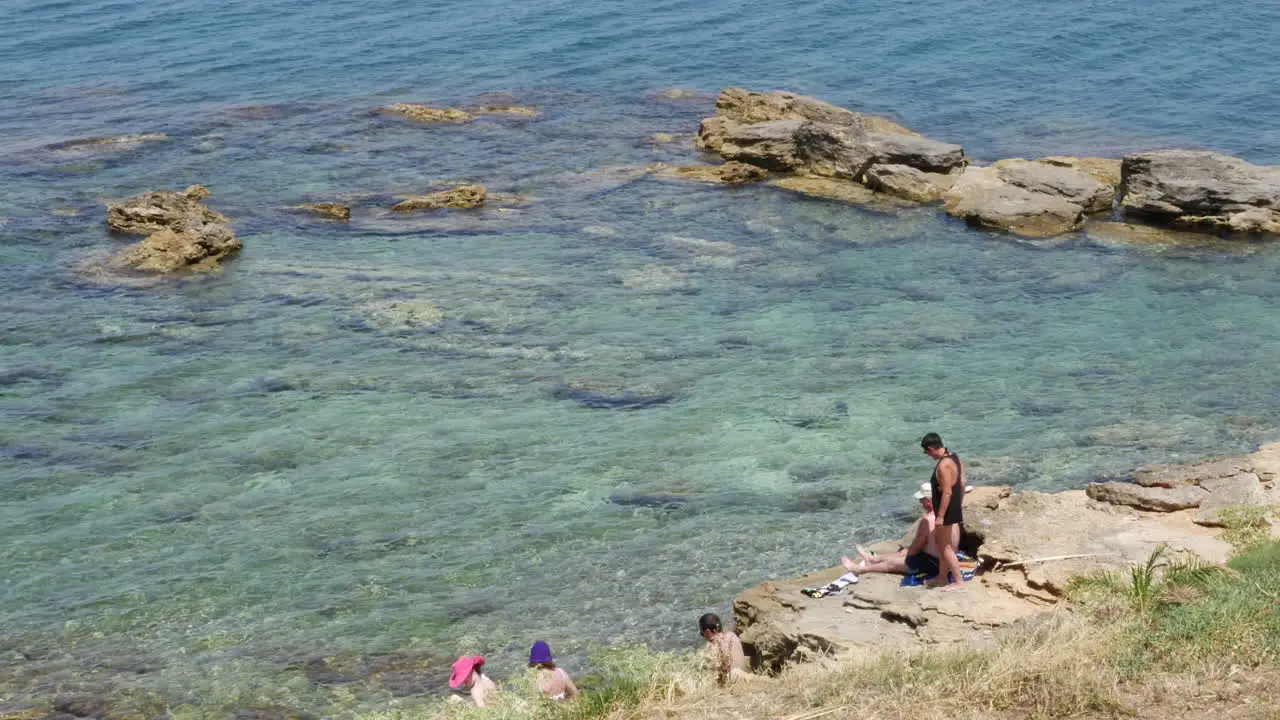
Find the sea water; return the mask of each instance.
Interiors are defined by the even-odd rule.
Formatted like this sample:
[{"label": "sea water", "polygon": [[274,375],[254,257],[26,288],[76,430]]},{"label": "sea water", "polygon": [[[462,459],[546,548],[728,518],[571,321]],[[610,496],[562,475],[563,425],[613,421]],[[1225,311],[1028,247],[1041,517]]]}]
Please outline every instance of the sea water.
[{"label": "sea water", "polygon": [[[727,188],[668,181],[640,172],[646,164],[708,162],[688,142],[721,86],[792,89],[897,120],[985,159],[1197,146],[1280,164],[1274,4],[1219,9],[1180,1],[1140,11],[1113,4],[692,3],[344,3],[324,2],[10,3],[0,26],[0,488],[0,688],[5,699],[32,702],[70,691],[133,698],[212,717],[243,707],[289,707],[327,716],[415,703],[438,689],[454,654],[486,653],[495,675],[514,674],[533,639],[547,639],[573,670],[589,670],[591,648],[632,642],[672,648],[694,644],[693,621],[756,582],[831,565],[855,543],[896,534],[912,513],[911,492],[931,471],[917,438],[936,430],[969,462],[974,482],[1063,490],[1140,466],[1247,450],[1277,434],[1280,245],[1263,242],[1130,243],[1082,233],[1039,243],[971,230],[928,209],[859,209],[761,185]],[[105,231],[105,199],[198,182],[211,188],[210,205],[230,217],[246,248],[222,273],[163,282],[120,281],[84,271],[88,261],[127,242]],[[392,215],[396,198],[466,180],[525,200],[481,211]],[[419,125],[374,111],[391,102],[534,106],[537,118],[491,115],[463,125]],[[345,224],[296,213],[289,206],[336,199],[355,208]],[[77,138],[147,134],[166,137],[107,147],[65,144]],[[390,657],[413,665],[396,684],[367,659]],[[335,658],[364,669],[342,677],[314,671]],[[405,307],[439,310],[439,323],[405,321]]]}]

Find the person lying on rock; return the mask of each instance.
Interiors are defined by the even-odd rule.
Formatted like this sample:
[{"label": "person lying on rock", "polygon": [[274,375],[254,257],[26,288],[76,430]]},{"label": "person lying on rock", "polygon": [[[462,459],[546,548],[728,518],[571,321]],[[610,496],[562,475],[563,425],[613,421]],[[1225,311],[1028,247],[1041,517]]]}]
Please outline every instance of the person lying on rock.
[{"label": "person lying on rock", "polygon": [[[918,501],[923,513],[913,527],[911,542],[905,551],[882,555],[871,554],[861,546],[855,546],[862,560],[860,565],[847,556],[842,556],[841,563],[848,571],[856,576],[870,573],[923,574],[928,577],[936,576],[941,568],[935,528],[936,522],[930,484],[925,484],[912,496]],[[958,545],[959,535],[959,526],[953,526],[952,530]]]},{"label": "person lying on rock", "polygon": [[451,688],[455,690],[469,690],[472,699],[478,707],[483,708],[487,707],[491,701],[496,690],[496,684],[489,678],[483,674],[482,670],[485,660],[483,656],[462,656],[452,665],[452,672],[449,683]]},{"label": "person lying on rock", "polygon": [[717,676],[717,683],[724,684],[730,679],[746,674],[747,664],[742,644],[735,632],[723,631],[719,616],[708,612],[699,618],[699,631],[708,644],[707,649]]},{"label": "person lying on rock", "polygon": [[537,668],[537,686],[543,696],[555,701],[570,700],[577,697],[580,692],[567,672],[556,665],[553,659],[550,647],[545,641],[539,640],[534,643],[531,649],[529,663],[531,667]]},{"label": "person lying on rock", "polygon": [[934,534],[940,559],[941,570],[937,577],[926,584],[952,589],[959,586],[964,581],[958,556],[959,546],[959,529],[963,522],[962,504],[966,491],[964,467],[958,455],[949,451],[938,434],[930,432],[921,439],[921,446],[925,453],[936,462],[930,482],[935,521]]}]

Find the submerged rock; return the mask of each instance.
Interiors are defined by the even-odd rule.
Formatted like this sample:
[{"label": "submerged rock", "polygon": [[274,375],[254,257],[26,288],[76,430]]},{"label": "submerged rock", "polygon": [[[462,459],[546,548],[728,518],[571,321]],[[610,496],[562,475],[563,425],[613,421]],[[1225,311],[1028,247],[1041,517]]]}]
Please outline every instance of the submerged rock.
[{"label": "submerged rock", "polygon": [[1122,163],[1121,206],[1130,213],[1177,225],[1196,226],[1234,233],[1280,233],[1280,167],[1254,165],[1241,159],[1207,151],[1164,150],[1126,155]]},{"label": "submerged rock", "polygon": [[768,176],[768,171],[763,168],[745,163],[734,161],[730,161],[721,165],[715,166],[698,166],[669,168],[665,167],[658,171],[661,175],[695,180],[703,182],[725,184],[743,184],[761,180]]},{"label": "submerged rock", "polygon": [[1160,245],[1178,246],[1216,244],[1221,245],[1224,241],[1214,235],[1153,226],[1107,221],[1089,221],[1084,227],[1085,235],[1095,241],[1112,244]]},{"label": "submerged rock", "polygon": [[410,197],[392,206],[391,210],[398,212],[404,212],[425,209],[440,209],[444,208],[465,209],[477,207],[485,203],[487,196],[487,190],[483,185],[473,184],[461,186],[447,190],[420,196]]},{"label": "submerged rock", "polygon": [[350,219],[351,215],[351,210],[350,206],[344,204],[328,202],[316,203],[304,204],[297,206],[297,209],[327,216],[335,219],[346,220]]},{"label": "submerged rock", "polygon": [[553,396],[558,399],[572,400],[586,407],[596,409],[637,410],[666,404],[676,399],[677,395],[672,389],[649,386],[628,386],[613,382],[589,378],[568,379],[554,389]]},{"label": "submerged rock", "polygon": [[440,327],[444,320],[444,313],[432,302],[425,300],[380,300],[361,303],[354,308],[358,314],[365,318],[371,326],[384,330],[433,330]]},{"label": "submerged rock", "polygon": [[162,142],[169,139],[165,133],[145,133],[141,134],[82,138],[60,142],[47,146],[50,150],[67,153],[104,152],[118,152],[136,148],[147,143]]},{"label": "submerged rock", "polygon": [[621,283],[625,288],[639,292],[653,294],[660,294],[676,292],[687,292],[695,289],[696,285],[686,272],[680,268],[670,267],[654,264],[650,264],[641,268],[625,272],[620,275]]},{"label": "submerged rock", "polygon": [[474,114],[497,114],[528,118],[538,117],[539,113],[536,109],[524,106],[504,105],[486,105],[474,110]]},{"label": "submerged rock", "polygon": [[180,193],[171,191],[150,192],[108,206],[108,226],[117,231],[149,235],[146,239],[123,250],[113,262],[119,266],[147,272],[168,273],[184,270],[202,271],[216,269],[222,260],[238,252],[243,246],[230,227],[226,217],[204,206],[200,201],[210,196],[207,189],[197,184]]},{"label": "submerged rock", "polygon": [[424,105],[400,103],[379,108],[383,111],[400,115],[417,122],[432,123],[461,123],[468,122],[474,119],[474,115],[465,111],[454,108],[436,108]]}]

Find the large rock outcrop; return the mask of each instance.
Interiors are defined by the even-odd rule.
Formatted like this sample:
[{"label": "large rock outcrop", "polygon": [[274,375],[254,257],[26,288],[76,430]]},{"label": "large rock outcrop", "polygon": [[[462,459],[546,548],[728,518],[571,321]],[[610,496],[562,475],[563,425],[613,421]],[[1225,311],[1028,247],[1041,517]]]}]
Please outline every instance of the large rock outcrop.
[{"label": "large rock outcrop", "polygon": [[222,261],[238,252],[243,247],[225,216],[206,207],[201,201],[209,196],[208,189],[197,185],[180,192],[170,191],[150,192],[108,205],[107,223],[113,230],[134,234],[146,234],[147,238],[123,250],[112,262],[119,267],[147,272],[168,273],[186,270],[201,271],[217,269]]},{"label": "large rock outcrop", "polygon": [[1127,212],[1137,216],[1177,225],[1202,227],[1227,232],[1280,234],[1280,167],[1254,165],[1241,159],[1207,151],[1163,150],[1126,155],[1122,163],[1121,205]]},{"label": "large rock outcrop", "polygon": [[[911,652],[938,645],[988,647],[999,642],[999,628],[1029,620],[1059,603],[1072,577],[1102,570],[1123,571],[1146,560],[1160,546],[1212,562],[1224,562],[1232,549],[1201,516],[1208,499],[1217,494],[1224,507],[1233,504],[1273,505],[1280,500],[1280,442],[1247,456],[1188,466],[1166,466],[1139,471],[1131,488],[1199,494],[1201,508],[1151,512],[1091,499],[1094,494],[1076,490],[1057,493],[1013,492],[1007,488],[979,487],[966,496],[963,548],[978,553],[981,569],[976,579],[961,589],[947,593],[921,587],[901,587],[897,576],[867,575],[840,595],[814,599],[800,593],[801,588],[825,585],[845,572],[839,567],[790,580],[767,582],[739,594],[733,606],[738,631],[757,668],[769,670],[822,655],[874,655],[891,649]],[[872,547],[879,552],[895,550],[901,543],[889,542]]]},{"label": "large rock outcrop", "polygon": [[865,170],[875,164],[908,166],[922,171],[946,173],[966,163],[962,147],[922,137],[887,119],[848,110],[808,97],[779,91],[761,93],[732,88],[722,91],[717,102],[717,116],[702,120],[696,146],[719,153],[727,159],[753,164],[773,171],[794,172],[863,182]]}]

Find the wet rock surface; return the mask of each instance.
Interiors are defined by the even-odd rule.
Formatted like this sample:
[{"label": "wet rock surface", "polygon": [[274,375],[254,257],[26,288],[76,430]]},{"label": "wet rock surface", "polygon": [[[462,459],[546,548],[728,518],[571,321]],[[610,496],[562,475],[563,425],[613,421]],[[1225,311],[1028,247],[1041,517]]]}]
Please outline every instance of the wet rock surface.
[{"label": "wet rock surface", "polygon": [[424,195],[410,197],[392,206],[391,210],[398,212],[407,212],[417,210],[440,209],[466,209],[478,207],[484,204],[487,198],[487,190],[483,185],[471,184]]},{"label": "wet rock surface", "polygon": [[[1232,549],[1200,514],[1215,495],[1222,506],[1274,504],[1280,473],[1280,443],[1274,443],[1250,455],[1185,466],[1162,466],[1141,471],[1137,478],[1144,483],[1092,484],[1088,493],[1079,490],[1056,493],[1017,492],[1001,487],[978,487],[966,494],[963,550],[976,553],[981,567],[976,579],[951,593],[923,587],[901,587],[899,576],[867,574],[840,595],[816,599],[801,594],[801,588],[825,585],[845,573],[843,567],[820,571],[789,580],[767,582],[741,593],[733,604],[738,631],[755,667],[769,671],[824,656],[867,656],[893,650],[908,652],[948,645],[988,648],[999,643],[1001,629],[1037,618],[1057,605],[1072,577],[1102,570],[1121,571],[1145,561],[1155,549],[1166,545],[1172,552],[1196,556],[1209,563],[1225,562]],[[1161,493],[1150,512],[1132,507],[1128,501],[1149,492]],[[898,550],[902,542],[885,542],[872,547],[877,553]],[[1121,485],[1135,494],[1116,490]]]},{"label": "wet rock surface", "polygon": [[731,161],[720,165],[713,166],[669,167],[658,167],[657,172],[661,176],[695,180],[703,182],[723,184],[742,184],[762,180],[768,176],[768,171],[763,168],[749,164],[735,161]]},{"label": "wet rock surface", "polygon": [[297,209],[315,214],[329,217],[334,219],[347,220],[351,218],[351,209],[349,205],[331,202],[324,202],[320,203],[310,203],[297,206]]},{"label": "wet rock surface", "polygon": [[461,123],[468,122],[474,119],[474,115],[468,112],[454,108],[438,108],[417,104],[399,103],[379,108],[384,112],[399,115],[411,120],[424,123]]}]

